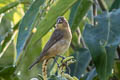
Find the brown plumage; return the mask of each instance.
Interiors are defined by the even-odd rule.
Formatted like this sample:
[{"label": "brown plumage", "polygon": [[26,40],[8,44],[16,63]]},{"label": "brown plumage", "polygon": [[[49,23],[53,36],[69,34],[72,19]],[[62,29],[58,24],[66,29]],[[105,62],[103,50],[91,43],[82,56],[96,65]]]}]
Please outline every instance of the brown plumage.
[{"label": "brown plumage", "polygon": [[56,24],[56,28],[48,42],[46,44],[43,50],[40,55],[37,59],[29,68],[30,69],[36,64],[43,61],[56,56],[62,54],[60,53],[64,53],[69,47],[71,42],[72,36],[71,31],[69,25],[67,21],[64,17],[60,16],[61,17],[58,17]]}]

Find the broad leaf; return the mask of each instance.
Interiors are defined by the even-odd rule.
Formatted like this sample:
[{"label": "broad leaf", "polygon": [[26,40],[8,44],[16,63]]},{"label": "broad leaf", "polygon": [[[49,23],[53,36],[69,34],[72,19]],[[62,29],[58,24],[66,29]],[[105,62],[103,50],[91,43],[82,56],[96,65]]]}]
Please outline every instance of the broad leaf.
[{"label": "broad leaf", "polygon": [[113,67],[115,55],[116,47],[106,47],[107,55],[107,63],[106,70],[107,76],[110,76],[112,74],[112,70],[114,66]]},{"label": "broad leaf", "polygon": [[[11,33],[7,33],[9,34],[4,38],[4,41],[0,47],[0,57],[2,57],[6,50],[8,48],[12,41],[15,37],[17,33],[18,26],[20,21],[14,26],[12,33],[11,31]],[[15,62],[15,61],[14,60],[14,62]]]},{"label": "broad leaf", "polygon": [[104,46],[100,45],[98,41],[97,40],[100,36],[98,38],[94,36],[98,36],[97,33],[96,29],[95,31],[94,28],[92,29],[91,30],[92,26],[90,29],[90,25],[88,26],[87,24],[86,27],[84,31],[84,34],[83,34],[85,42],[87,45],[89,49],[92,56],[93,61],[94,61],[98,74],[101,78],[104,78],[100,80],[105,80],[106,78],[106,68],[107,58],[105,48]]},{"label": "broad leaf", "polygon": [[75,14],[79,5],[81,0],[80,0],[77,2],[72,6],[69,18],[69,24],[71,28],[73,20],[73,19],[75,16]]},{"label": "broad leaf", "polygon": [[116,46],[120,44],[120,21],[119,23],[120,19],[120,9],[113,11],[108,14],[109,20],[108,24],[109,24],[108,30],[111,32],[109,32],[108,41],[108,45],[112,46]]},{"label": "broad leaf", "polygon": [[97,74],[95,67],[94,69],[93,69],[89,72],[87,77],[86,80],[93,80],[93,79]]},{"label": "broad leaf", "polygon": [[116,60],[115,63],[114,67],[115,71],[115,74],[119,80],[120,78],[120,60]]},{"label": "broad leaf", "polygon": [[4,67],[4,68],[0,70],[0,76],[8,76],[13,74],[15,70],[15,67],[11,66],[7,66],[9,67]]},{"label": "broad leaf", "polygon": [[10,31],[11,25],[11,21],[6,18],[4,16],[1,18],[0,25],[0,44],[3,39],[4,41],[4,39],[8,34]]},{"label": "broad leaf", "polygon": [[119,34],[120,28],[120,22],[119,24],[120,16],[120,9],[109,13],[105,13],[96,17],[95,20],[96,18],[97,25],[95,26],[90,25],[86,25],[85,29],[83,33],[84,38],[85,42],[87,45],[89,49],[92,56],[92,58],[95,64],[97,72],[98,72],[98,75],[101,80],[106,80],[111,73],[114,57],[115,51],[116,46],[119,45],[120,41],[120,32]]},{"label": "broad leaf", "polygon": [[72,32],[74,32],[79,25],[83,18],[85,16],[89,9],[92,4],[92,0],[81,0],[78,7],[77,8],[76,13],[75,11],[75,15],[73,19],[72,27],[71,28]]},{"label": "broad leaf", "polygon": [[89,49],[81,48],[79,50],[74,53],[74,58],[75,56],[76,62],[75,63],[70,65],[71,73],[72,76],[76,76],[76,77],[80,78],[82,74],[84,74],[87,67],[90,61],[90,57],[91,58],[89,51],[87,50]]},{"label": "broad leaf", "polygon": [[5,12],[11,9],[12,8],[16,7],[19,3],[19,1],[15,1],[17,2],[13,2],[1,8],[0,9],[0,14]]},{"label": "broad leaf", "polygon": [[10,28],[11,30],[11,21],[4,17],[3,17],[0,24],[0,46],[1,44],[0,49],[0,59],[2,57],[3,53],[2,52],[4,48],[3,45],[5,41],[4,39],[11,33]]},{"label": "broad leaf", "polygon": [[16,45],[17,49],[17,58],[20,54],[20,53],[23,49],[27,39],[29,36],[33,27],[33,25],[37,16],[39,12],[39,8],[41,4],[42,5],[44,1],[45,0],[36,0],[31,6],[29,10],[27,11],[20,24],[18,37],[17,42],[17,47]]},{"label": "broad leaf", "polygon": [[120,6],[120,0],[115,0],[112,5],[110,9],[110,11],[114,9],[118,9]]}]

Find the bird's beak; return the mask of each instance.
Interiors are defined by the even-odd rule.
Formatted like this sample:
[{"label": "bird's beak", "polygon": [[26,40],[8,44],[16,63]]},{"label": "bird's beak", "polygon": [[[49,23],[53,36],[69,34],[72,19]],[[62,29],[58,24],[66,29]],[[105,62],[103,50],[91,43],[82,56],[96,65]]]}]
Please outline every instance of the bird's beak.
[{"label": "bird's beak", "polygon": [[65,19],[63,16],[59,16],[57,20],[56,24],[59,24],[64,23]]},{"label": "bird's beak", "polygon": [[63,22],[61,18],[58,18],[57,22],[55,23],[60,24]]}]

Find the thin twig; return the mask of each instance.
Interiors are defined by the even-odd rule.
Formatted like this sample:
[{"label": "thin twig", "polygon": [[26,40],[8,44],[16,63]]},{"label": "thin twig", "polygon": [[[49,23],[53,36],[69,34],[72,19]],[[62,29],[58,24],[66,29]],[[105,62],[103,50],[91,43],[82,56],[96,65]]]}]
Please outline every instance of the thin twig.
[{"label": "thin twig", "polygon": [[[97,0],[94,0],[93,9],[93,17],[97,16]],[[96,23],[96,22],[94,18],[93,19],[93,24],[95,27]]]}]

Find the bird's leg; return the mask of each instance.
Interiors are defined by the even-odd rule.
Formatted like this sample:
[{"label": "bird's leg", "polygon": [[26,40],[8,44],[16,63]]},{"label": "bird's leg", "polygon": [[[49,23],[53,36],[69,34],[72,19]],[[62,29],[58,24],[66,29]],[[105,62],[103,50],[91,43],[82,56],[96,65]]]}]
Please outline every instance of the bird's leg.
[{"label": "bird's leg", "polygon": [[54,61],[57,65],[58,68],[60,68],[60,67],[55,57],[53,57]]}]

